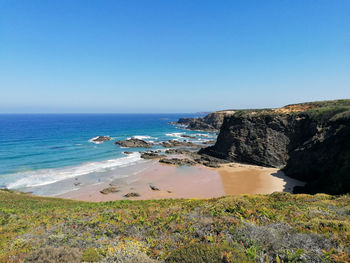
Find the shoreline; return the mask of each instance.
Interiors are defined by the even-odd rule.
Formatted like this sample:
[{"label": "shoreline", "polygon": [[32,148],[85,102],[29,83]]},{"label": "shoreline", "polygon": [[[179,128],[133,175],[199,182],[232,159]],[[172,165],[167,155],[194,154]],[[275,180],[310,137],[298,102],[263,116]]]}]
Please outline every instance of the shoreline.
[{"label": "shoreline", "polygon": [[[142,158],[129,165],[121,165],[113,168],[68,178],[42,186],[27,187],[28,192],[34,191],[33,195],[55,197],[82,201],[97,202],[120,200],[142,200],[183,198],[204,199],[243,194],[270,194],[274,192],[288,192],[292,193],[295,186],[302,186],[306,183],[286,176],[280,169],[232,162],[228,163],[222,163],[214,159],[204,159],[196,152],[200,148],[207,145],[211,140],[208,135],[209,131],[195,130],[204,134],[195,134],[196,138],[184,133],[170,133],[165,135],[177,138],[159,142],[164,148],[140,152],[125,152],[123,158],[129,158],[135,155],[150,154],[149,158]],[[180,165],[161,163],[159,161],[167,151],[175,150],[171,153],[167,153],[165,159],[185,159],[192,163],[188,166],[185,162]],[[144,141],[145,136],[131,136],[120,142],[144,143],[151,148],[155,145],[153,141]],[[120,148],[141,147],[140,145],[129,145],[125,147]],[[200,137],[206,137],[201,141],[192,141]],[[64,190],[59,193],[57,189]],[[104,162],[110,163],[110,159]]]},{"label": "shoreline", "polygon": [[[251,165],[236,163],[230,163],[222,165],[218,168],[210,168],[202,165],[188,166],[178,166],[162,164],[155,160],[139,164],[139,172],[128,176],[111,180],[111,181],[93,185],[84,186],[76,190],[69,191],[55,196],[61,198],[93,202],[121,200],[143,200],[173,198],[185,198],[202,199],[219,197],[231,195],[248,194],[269,194],[275,192],[292,192],[293,187],[297,185],[303,185],[303,182],[288,177],[276,168],[269,168]],[[104,194],[99,191],[107,188],[111,189],[115,192]],[[131,193],[135,193],[140,196],[130,197],[123,196]],[[151,186],[154,188],[159,190],[152,190]]]}]

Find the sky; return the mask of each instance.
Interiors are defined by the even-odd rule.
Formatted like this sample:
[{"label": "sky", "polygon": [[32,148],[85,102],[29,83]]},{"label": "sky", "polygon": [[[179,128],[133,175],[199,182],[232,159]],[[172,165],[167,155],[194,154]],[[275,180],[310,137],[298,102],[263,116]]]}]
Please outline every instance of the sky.
[{"label": "sky", "polygon": [[190,0],[175,0],[171,1],[157,0],[59,0],[53,1],[41,0],[0,0],[0,113],[148,113],[197,112],[227,109],[279,107],[288,104],[327,99],[350,98],[350,0]]}]

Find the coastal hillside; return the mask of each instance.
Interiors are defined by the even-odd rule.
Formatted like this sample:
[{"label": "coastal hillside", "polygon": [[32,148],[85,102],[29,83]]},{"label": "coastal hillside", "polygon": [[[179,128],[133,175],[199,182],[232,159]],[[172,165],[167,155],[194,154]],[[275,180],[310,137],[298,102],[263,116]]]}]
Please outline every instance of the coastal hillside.
[{"label": "coastal hillside", "polygon": [[296,188],[295,192],[340,194],[350,192],[350,100],[335,100],[331,101],[314,102],[290,105],[276,109],[248,110],[236,110],[229,116],[225,117],[215,144],[200,151],[201,153],[232,161],[271,167],[282,168],[286,175],[308,182],[306,186]]},{"label": "coastal hillside", "polygon": [[189,262],[193,263],[208,262],[349,262],[350,245],[349,241],[350,231],[350,195],[332,196],[322,194],[312,195],[294,195],[286,193],[274,193],[270,195],[240,195],[207,200],[177,199],[138,201],[122,201],[91,203],[52,198],[46,198],[8,191],[0,190],[0,262],[135,262],[151,263],[160,262]]}]

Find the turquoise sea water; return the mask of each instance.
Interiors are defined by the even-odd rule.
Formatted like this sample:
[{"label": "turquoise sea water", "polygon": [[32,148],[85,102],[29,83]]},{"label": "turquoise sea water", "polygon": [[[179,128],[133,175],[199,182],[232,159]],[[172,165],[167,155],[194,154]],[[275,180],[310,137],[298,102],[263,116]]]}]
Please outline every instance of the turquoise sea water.
[{"label": "turquoise sea water", "polygon": [[[22,114],[2,114],[0,118],[0,188],[23,189],[29,187],[51,184],[65,179],[124,167],[140,161],[138,152],[146,149],[126,149],[114,144],[114,140],[121,140],[135,136],[139,138],[157,143],[171,139],[182,139],[178,133],[194,134],[198,137],[193,140],[198,142],[214,138],[215,134],[186,131],[167,123],[175,121],[180,117],[194,117],[200,115],[190,114]],[[96,136],[108,136],[112,136],[112,141],[96,144],[89,141]],[[122,153],[126,151],[135,151],[135,154],[127,155]],[[161,145],[154,148],[162,149]]]}]

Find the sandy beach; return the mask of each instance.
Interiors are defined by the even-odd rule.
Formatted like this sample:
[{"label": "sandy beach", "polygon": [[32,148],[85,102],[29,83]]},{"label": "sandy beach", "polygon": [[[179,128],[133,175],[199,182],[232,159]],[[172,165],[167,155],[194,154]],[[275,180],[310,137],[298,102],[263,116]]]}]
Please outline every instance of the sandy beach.
[{"label": "sandy beach", "polygon": [[[158,161],[150,161],[141,165],[140,172],[126,177],[116,179],[96,185],[85,186],[73,191],[67,192],[58,196],[59,197],[94,202],[120,200],[141,200],[171,198],[210,198],[228,195],[245,194],[266,194],[284,191],[291,192],[294,186],[304,184],[299,181],[285,176],[279,169],[234,163],[225,164],[218,168],[209,168],[200,165],[192,166],[176,166],[160,164]],[[99,191],[109,187],[114,187],[115,192],[103,194]],[[136,193],[140,196],[134,197],[123,197],[129,193]],[[151,187],[156,188],[152,190]]]}]

